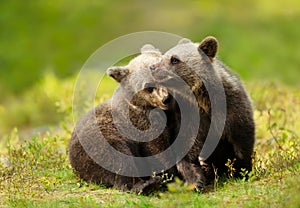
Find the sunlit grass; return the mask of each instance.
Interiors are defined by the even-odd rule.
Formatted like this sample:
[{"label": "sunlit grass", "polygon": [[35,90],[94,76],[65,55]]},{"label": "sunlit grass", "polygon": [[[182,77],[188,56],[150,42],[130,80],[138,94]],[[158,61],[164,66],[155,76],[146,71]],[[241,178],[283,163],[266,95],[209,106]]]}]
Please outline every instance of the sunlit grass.
[{"label": "sunlit grass", "polygon": [[[72,111],[72,102],[74,94],[74,87],[76,83],[76,76],[71,77],[63,80],[59,79],[51,73],[45,75],[43,79],[34,86],[18,96],[9,96],[6,101],[0,104],[0,137],[10,132],[15,126],[22,132],[29,133],[35,129],[39,130],[46,129],[42,131],[49,130],[49,126],[57,126],[64,116]],[[118,84],[106,76],[104,76],[98,86],[96,95],[86,95],[97,104],[102,102],[110,97],[117,85]],[[87,85],[90,80],[86,80]],[[69,116],[72,117],[71,113]]]},{"label": "sunlit grass", "polygon": [[[300,1],[288,0],[282,2],[267,0],[241,1],[228,0],[218,1],[195,1],[183,2],[178,0],[166,1],[136,2],[129,4],[125,1],[92,1],[87,4],[80,0],[72,1],[47,0],[42,2],[34,1],[23,3],[16,1],[3,1],[0,8],[0,21],[2,28],[0,36],[0,95],[0,207],[186,207],[299,207],[300,177],[300,86],[299,78],[300,34]],[[167,192],[159,192],[149,196],[140,196],[84,182],[73,173],[68,160],[68,143],[74,127],[72,111],[73,88],[76,82],[76,76],[83,64],[94,51],[105,43],[121,35],[143,30],[158,30],[177,34],[198,42],[208,35],[214,35],[220,42],[218,57],[235,70],[245,82],[253,102],[256,125],[256,136],[254,168],[249,181],[241,180],[217,178],[214,185],[209,186],[207,191],[202,193],[194,193],[181,181],[172,184]],[[95,95],[90,95],[94,105],[103,102],[111,96],[117,84],[105,75],[101,81]]]},{"label": "sunlit grass", "polygon": [[[209,186],[204,193],[196,193],[192,191],[180,181],[173,184],[167,192],[158,192],[150,196],[138,196],[134,194],[124,193],[114,189],[109,189],[82,181],[73,172],[68,160],[68,144],[74,125],[70,125],[71,105],[70,97],[63,93],[59,95],[53,92],[52,96],[59,98],[54,103],[65,117],[60,123],[61,129],[33,137],[23,137],[20,142],[20,136],[16,130],[7,137],[3,138],[7,142],[2,142],[2,149],[0,157],[0,190],[1,206],[18,207],[59,207],[63,206],[72,207],[194,207],[210,206],[219,207],[234,207],[238,206],[255,207],[280,207],[285,206],[296,207],[300,202],[297,196],[300,189],[299,185],[300,177],[300,155],[299,122],[298,117],[300,110],[296,104],[300,102],[299,90],[278,83],[262,82],[247,82],[246,85],[254,102],[256,127],[256,139],[254,163],[254,168],[249,181],[219,178],[214,185]],[[111,79],[105,78],[106,87],[97,96],[101,102],[111,95],[115,87]],[[64,86],[66,90],[72,87],[74,79],[63,82],[57,82],[57,88]],[[43,81],[42,86],[56,86]],[[50,82],[56,83],[55,79]]]}]

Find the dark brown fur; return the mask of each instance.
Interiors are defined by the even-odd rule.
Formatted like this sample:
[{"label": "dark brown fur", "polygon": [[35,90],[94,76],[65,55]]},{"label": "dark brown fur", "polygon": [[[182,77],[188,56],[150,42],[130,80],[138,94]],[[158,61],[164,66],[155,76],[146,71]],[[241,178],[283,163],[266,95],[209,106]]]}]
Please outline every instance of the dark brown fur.
[{"label": "dark brown fur", "polygon": [[[162,183],[162,179],[159,174],[155,177],[148,176],[144,177],[135,177],[125,176],[107,170],[95,162],[87,152],[91,152],[94,158],[103,159],[104,160],[109,159],[111,155],[105,151],[105,145],[100,142],[99,138],[103,137],[115,150],[131,156],[144,157],[157,154],[165,150],[169,145],[169,129],[164,129],[162,133],[155,139],[147,143],[145,142],[132,141],[118,131],[116,123],[112,116],[112,104],[114,104],[118,117],[125,119],[125,125],[133,125],[138,129],[143,131],[150,128],[149,113],[155,108],[159,108],[167,111],[168,103],[163,103],[167,97],[170,103],[171,97],[163,87],[153,87],[153,89],[145,87],[146,84],[153,84],[154,82],[149,69],[150,65],[158,61],[161,56],[160,52],[154,50],[152,46],[147,45],[142,51],[143,54],[134,59],[126,67],[112,67],[107,71],[109,76],[113,77],[116,81],[120,82],[120,86],[116,92],[113,98],[99,105],[82,117],[77,124],[71,138],[69,149],[69,154],[71,165],[82,179],[104,185],[108,187],[115,187],[122,190],[128,190],[146,193],[157,189]],[[129,118],[126,118],[125,109],[122,108],[123,104],[129,107]],[[176,172],[173,168],[165,171],[170,175]],[[154,113],[160,118],[162,111]],[[148,168],[153,164],[141,164]],[[138,165],[130,168],[138,170]],[[164,164],[167,161],[156,161]]]},{"label": "dark brown fur", "polygon": [[[229,160],[234,161],[234,167],[236,171],[236,176],[239,176],[240,171],[244,169],[251,172],[252,166],[252,156],[255,137],[255,127],[250,99],[245,89],[237,76],[232,73],[223,63],[215,58],[217,52],[218,44],[216,39],[212,37],[208,37],[199,44],[196,44],[186,39],[181,40],[178,45],[171,49],[163,56],[163,60],[155,66],[157,70],[153,70],[153,76],[163,81],[169,81],[174,73],[183,79],[189,86],[196,97],[198,103],[200,119],[200,126],[197,137],[194,144],[185,158],[177,163],[177,168],[183,179],[190,183],[194,183],[199,188],[213,179],[215,171],[219,174],[226,173],[227,169],[225,164]],[[226,120],[224,129],[220,140],[216,148],[210,156],[204,160],[199,156],[208,133],[209,128],[211,124],[211,103],[216,101],[221,94],[217,84],[220,81],[224,88],[226,99]],[[185,93],[178,88],[172,89],[177,95],[176,99],[179,98],[189,100],[189,97],[185,97]],[[209,96],[206,86],[211,86],[213,93]],[[177,114],[180,120],[180,114],[179,109],[174,109]],[[223,112],[217,112],[217,117],[222,117]],[[214,130],[218,131],[219,126],[213,126]]]}]

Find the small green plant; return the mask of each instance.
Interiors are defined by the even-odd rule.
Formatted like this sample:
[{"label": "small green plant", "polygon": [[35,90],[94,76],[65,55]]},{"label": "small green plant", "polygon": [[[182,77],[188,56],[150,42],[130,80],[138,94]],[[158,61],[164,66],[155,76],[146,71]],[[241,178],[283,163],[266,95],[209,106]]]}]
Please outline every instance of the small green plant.
[{"label": "small green plant", "polygon": [[175,177],[175,181],[173,183],[169,183],[167,186],[169,191],[173,193],[178,192],[189,192],[194,190],[195,188],[195,184],[189,184],[181,180],[177,177]]},{"label": "small green plant", "polygon": [[234,167],[235,159],[232,160],[228,159],[225,165],[228,169],[227,168],[228,172],[228,176],[231,178],[233,178],[235,174],[236,170]]}]

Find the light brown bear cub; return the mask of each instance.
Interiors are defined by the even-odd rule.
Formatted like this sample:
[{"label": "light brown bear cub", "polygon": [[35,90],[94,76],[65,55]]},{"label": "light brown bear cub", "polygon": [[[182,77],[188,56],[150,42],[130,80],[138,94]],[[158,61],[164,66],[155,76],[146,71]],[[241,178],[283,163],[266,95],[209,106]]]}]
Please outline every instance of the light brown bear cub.
[{"label": "light brown bear cub", "polygon": [[[81,118],[77,124],[73,133],[69,146],[69,157],[72,166],[82,179],[104,185],[108,187],[115,187],[119,189],[147,193],[156,189],[161,185],[162,180],[160,176],[152,177],[148,175],[131,176],[147,170],[155,169],[156,163],[160,163],[161,170],[170,175],[175,172],[174,168],[169,169],[165,168],[167,162],[166,158],[157,158],[148,162],[146,160],[141,164],[133,162],[135,157],[144,158],[155,155],[162,152],[169,147],[169,129],[165,128],[166,124],[166,116],[163,110],[167,111],[172,102],[172,97],[165,87],[157,85],[151,74],[150,66],[154,63],[159,62],[162,54],[151,45],[145,45],[141,50],[141,54],[132,60],[127,66],[117,67],[112,67],[107,70],[108,75],[121,84],[114,94],[112,98],[94,108]],[[145,141],[142,132],[158,135],[150,141]],[[149,129],[154,130],[149,133]]]},{"label": "light brown bear cub", "polygon": [[[179,77],[185,81],[196,98],[199,109],[200,124],[198,130],[197,138],[189,152],[182,160],[177,163],[177,168],[182,178],[188,182],[197,184],[197,188],[201,189],[205,183],[214,178],[214,173],[222,174],[227,172],[226,164],[229,159],[234,163],[234,168],[238,177],[241,170],[251,171],[252,167],[252,156],[255,137],[255,127],[251,103],[248,94],[237,76],[230,71],[224,64],[215,57],[218,49],[218,41],[213,37],[206,37],[200,44],[194,43],[187,39],[182,39],[177,45],[166,52],[161,62],[152,67],[153,75],[155,77],[163,82],[169,82],[173,79],[173,86],[174,96],[176,100],[189,100],[181,86],[176,88],[176,77]],[[179,118],[174,120],[180,120],[180,111],[175,109]],[[209,144],[205,150],[203,149],[205,143]],[[192,118],[191,123],[185,126],[193,126]],[[202,157],[201,153],[206,153],[206,157]],[[189,142],[191,138],[184,138]],[[217,146],[212,145],[216,141]],[[222,124],[222,118],[225,122]],[[215,109],[211,109],[213,105]]]}]

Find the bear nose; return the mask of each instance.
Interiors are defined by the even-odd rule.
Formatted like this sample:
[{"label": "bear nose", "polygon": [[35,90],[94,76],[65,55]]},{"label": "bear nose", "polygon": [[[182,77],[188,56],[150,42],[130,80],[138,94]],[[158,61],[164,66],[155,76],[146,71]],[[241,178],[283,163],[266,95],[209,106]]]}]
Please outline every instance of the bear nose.
[{"label": "bear nose", "polygon": [[165,97],[164,97],[162,101],[163,104],[169,104],[171,100],[171,97],[169,96]]},{"label": "bear nose", "polygon": [[154,71],[156,69],[156,65],[154,64],[153,63],[150,67],[150,70]]}]

